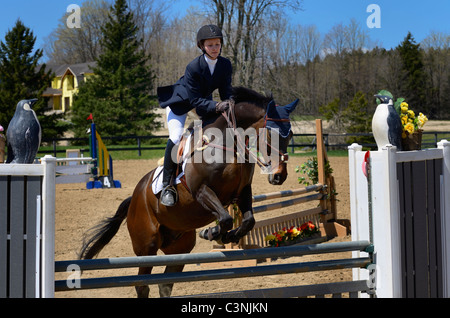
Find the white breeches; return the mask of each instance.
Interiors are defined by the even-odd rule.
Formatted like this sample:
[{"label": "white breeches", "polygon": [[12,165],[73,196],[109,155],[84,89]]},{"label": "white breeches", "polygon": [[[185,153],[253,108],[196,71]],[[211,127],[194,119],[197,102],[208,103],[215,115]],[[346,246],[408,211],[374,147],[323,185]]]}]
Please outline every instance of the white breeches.
[{"label": "white breeches", "polygon": [[177,115],[172,112],[170,108],[170,106],[169,105],[166,109],[167,121],[169,134],[169,138],[174,144],[178,144],[184,131],[184,126],[186,121],[187,115],[187,113],[182,115]]}]

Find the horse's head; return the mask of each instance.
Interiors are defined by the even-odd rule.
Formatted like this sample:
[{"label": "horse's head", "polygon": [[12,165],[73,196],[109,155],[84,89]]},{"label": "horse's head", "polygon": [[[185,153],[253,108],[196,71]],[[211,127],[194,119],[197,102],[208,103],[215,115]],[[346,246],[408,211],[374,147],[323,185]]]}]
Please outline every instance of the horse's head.
[{"label": "horse's head", "polygon": [[291,130],[290,114],[298,104],[299,100],[298,99],[293,102],[284,106],[277,106],[273,100],[269,102],[264,120],[265,120],[265,124],[267,140],[267,154],[270,159],[270,169],[268,179],[271,184],[276,185],[282,185],[288,176],[286,163],[287,163],[289,157],[287,151],[288,144],[293,134]]},{"label": "horse's head", "polygon": [[[288,158],[287,147],[292,136],[290,120],[289,116],[298,104],[298,100],[284,106],[277,106],[272,96],[264,96],[250,89],[242,87],[233,87],[233,98],[235,107],[230,108],[231,113],[235,112],[236,118],[236,124],[231,120],[227,120],[229,127],[241,127],[246,131],[251,131],[256,132],[258,143],[257,147],[258,149],[257,154],[253,152],[247,147],[247,154],[256,161],[264,173],[268,174],[270,183],[276,185],[280,185],[287,179],[287,164]],[[237,144],[242,153],[244,153],[242,144],[246,144],[242,135]],[[239,156],[238,159],[243,160],[243,156]]]}]

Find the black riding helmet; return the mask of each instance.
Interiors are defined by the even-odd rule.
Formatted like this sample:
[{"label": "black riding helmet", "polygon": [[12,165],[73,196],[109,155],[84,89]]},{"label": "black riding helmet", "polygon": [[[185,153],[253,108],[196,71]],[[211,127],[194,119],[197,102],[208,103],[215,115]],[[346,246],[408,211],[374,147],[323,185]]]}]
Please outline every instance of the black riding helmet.
[{"label": "black riding helmet", "polygon": [[206,25],[202,27],[198,30],[197,37],[197,44],[199,48],[204,52],[202,53],[206,53],[204,49],[204,41],[208,39],[212,39],[219,38],[221,41],[222,46],[223,44],[223,35],[221,30],[218,26],[214,25]]}]

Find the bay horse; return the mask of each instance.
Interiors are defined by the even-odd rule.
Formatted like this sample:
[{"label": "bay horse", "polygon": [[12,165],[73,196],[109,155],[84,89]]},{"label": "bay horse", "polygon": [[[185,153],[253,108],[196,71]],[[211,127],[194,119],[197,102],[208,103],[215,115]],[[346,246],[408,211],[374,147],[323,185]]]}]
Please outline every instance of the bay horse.
[{"label": "bay horse", "polygon": [[[184,171],[185,175],[185,183],[176,185],[179,194],[177,204],[170,208],[159,203],[159,195],[153,193],[151,185],[156,169],[151,171],[142,178],[135,188],[133,194],[122,202],[114,216],[105,220],[92,229],[84,241],[80,255],[81,260],[95,257],[117,232],[123,220],[127,218],[127,225],[134,252],[137,256],[156,255],[159,249],[166,254],[190,253],[196,242],[196,229],[204,227],[217,219],[217,226],[200,231],[200,237],[211,240],[217,240],[223,243],[237,242],[253,228],[255,222],[252,207],[252,189],[251,185],[256,162],[264,169],[268,164],[261,164],[260,160],[251,161],[249,147],[244,142],[235,142],[233,147],[227,147],[224,140],[217,138],[200,148],[195,148],[194,139],[191,143],[192,153],[207,149],[232,154],[232,162],[214,162],[210,163],[191,161],[186,163]],[[225,135],[237,132],[239,128],[246,130],[253,128],[257,131],[266,131],[265,137],[258,135],[257,139],[264,138],[268,156],[278,159],[278,165],[273,167],[268,179],[271,184],[280,185],[287,179],[287,147],[292,134],[289,115],[297,105],[298,100],[286,106],[276,106],[272,97],[262,95],[252,90],[237,86],[233,91],[231,107],[213,122],[204,126],[203,131],[213,128]],[[242,214],[242,224],[233,230],[233,220],[225,208],[234,202],[237,204]],[[159,285],[160,297],[169,297],[172,291],[173,284]],[[266,128],[277,131],[279,138],[279,148],[273,147],[273,133],[269,139]],[[147,298],[149,294],[149,286],[136,286],[137,296]],[[165,272],[182,272],[184,265],[166,266]],[[152,267],[140,267],[138,274],[151,274]],[[236,136],[230,136],[237,140]]]}]

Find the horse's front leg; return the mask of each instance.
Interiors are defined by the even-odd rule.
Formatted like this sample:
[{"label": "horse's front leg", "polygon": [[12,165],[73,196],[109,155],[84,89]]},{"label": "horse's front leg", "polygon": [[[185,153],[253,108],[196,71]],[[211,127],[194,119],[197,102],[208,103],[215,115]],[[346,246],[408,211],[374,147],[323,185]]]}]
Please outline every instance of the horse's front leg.
[{"label": "horse's front leg", "polygon": [[222,238],[222,243],[230,243],[228,242],[238,243],[240,239],[253,229],[255,222],[253,214],[252,203],[252,194],[251,185],[247,185],[243,190],[239,196],[238,205],[240,210],[242,214],[242,224],[236,229],[228,232],[226,236]]},{"label": "horse's front leg", "polygon": [[220,238],[230,230],[232,229],[233,225],[233,218],[229,214],[227,210],[223,207],[221,202],[213,190],[206,185],[202,185],[196,193],[196,199],[206,210],[210,211],[216,217],[218,221],[218,225],[214,227],[206,229],[200,232],[200,237],[205,239],[212,240],[220,240]]}]

